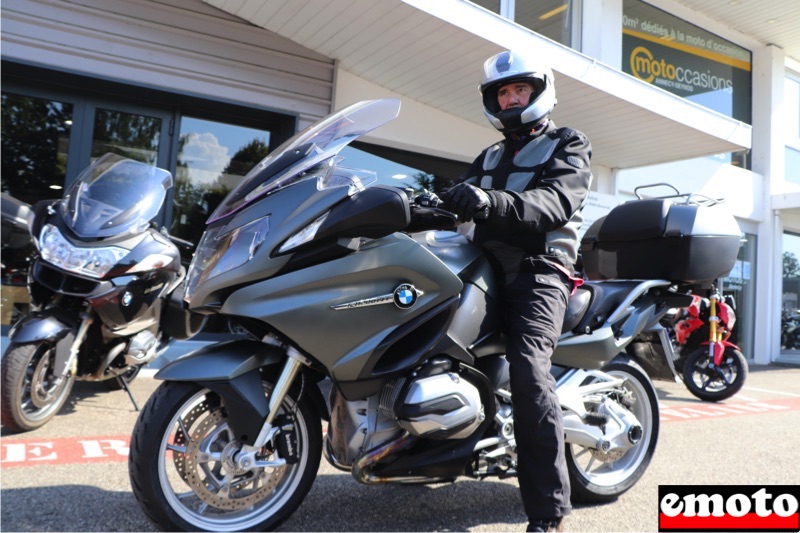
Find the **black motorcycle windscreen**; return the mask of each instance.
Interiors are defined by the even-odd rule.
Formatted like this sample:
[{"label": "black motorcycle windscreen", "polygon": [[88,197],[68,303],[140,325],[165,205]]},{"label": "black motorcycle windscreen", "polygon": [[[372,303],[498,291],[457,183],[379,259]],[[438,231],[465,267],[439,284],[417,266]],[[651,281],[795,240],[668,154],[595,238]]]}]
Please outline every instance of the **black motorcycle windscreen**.
[{"label": "black motorcycle windscreen", "polygon": [[61,215],[68,226],[79,236],[85,238],[97,238],[117,235],[130,231],[134,233],[143,229],[162,207],[167,192],[172,186],[172,175],[165,170],[114,154],[108,153],[97,159],[79,175],[75,183],[68,189],[61,204]]}]

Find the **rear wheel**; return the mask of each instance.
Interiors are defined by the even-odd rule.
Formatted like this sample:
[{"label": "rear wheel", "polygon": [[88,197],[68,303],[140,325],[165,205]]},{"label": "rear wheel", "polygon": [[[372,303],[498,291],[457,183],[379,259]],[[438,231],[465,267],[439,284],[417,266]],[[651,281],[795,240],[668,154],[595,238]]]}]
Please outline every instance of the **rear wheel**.
[{"label": "rear wheel", "polygon": [[1,413],[3,426],[11,431],[18,432],[30,431],[41,427],[54,417],[66,401],[75,381],[75,376],[71,374],[62,380],[54,371],[57,344],[47,341],[33,343],[11,343],[2,359],[2,374]]},{"label": "rear wheel", "polygon": [[[305,395],[298,401],[288,396],[280,408],[281,428],[294,434],[295,458],[282,457],[278,435],[256,454],[254,463],[245,468],[235,460],[241,448],[229,425],[227,410],[218,395],[198,385],[184,382],[167,382],[160,386],[149,400],[136,423],[131,440],[129,470],[133,491],[142,509],[159,528],[166,531],[260,531],[274,529],[298,507],[313,484],[320,463],[322,440],[321,421],[312,401]],[[265,383],[268,395],[271,386]]]},{"label": "rear wheel", "polygon": [[578,503],[599,502],[612,501],[632,487],[644,474],[654,454],[659,432],[659,417],[656,393],[649,379],[639,367],[631,363],[612,363],[601,369],[608,374],[625,380],[618,391],[604,393],[635,416],[642,428],[640,440],[625,452],[608,452],[571,443],[566,443],[566,458],[571,484],[572,501]]},{"label": "rear wheel", "polygon": [[692,394],[704,401],[715,402],[721,401],[731,397],[740,391],[744,384],[748,373],[748,366],[746,360],[740,351],[730,346],[726,346],[719,366],[715,366],[708,352],[708,345],[697,349],[689,355],[684,365],[683,376],[684,383]]}]

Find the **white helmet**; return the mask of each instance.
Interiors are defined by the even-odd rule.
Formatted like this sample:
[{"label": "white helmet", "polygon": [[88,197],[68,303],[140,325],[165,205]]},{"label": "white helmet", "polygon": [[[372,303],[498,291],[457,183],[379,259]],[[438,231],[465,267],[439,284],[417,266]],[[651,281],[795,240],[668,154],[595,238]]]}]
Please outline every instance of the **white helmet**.
[{"label": "white helmet", "polygon": [[[503,133],[510,133],[533,129],[545,120],[557,103],[552,70],[547,66],[533,61],[511,51],[504,51],[493,56],[486,60],[483,67],[483,79],[480,86],[485,114],[492,125]],[[535,87],[527,106],[501,110],[498,101],[497,94],[500,87],[518,81],[529,82]]]}]

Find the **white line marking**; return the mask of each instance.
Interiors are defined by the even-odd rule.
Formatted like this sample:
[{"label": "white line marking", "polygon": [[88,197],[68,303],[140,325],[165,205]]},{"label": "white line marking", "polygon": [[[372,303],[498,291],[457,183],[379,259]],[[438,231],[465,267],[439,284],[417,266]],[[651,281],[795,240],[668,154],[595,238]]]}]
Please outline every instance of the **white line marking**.
[{"label": "white line marking", "polygon": [[764,392],[768,393],[779,394],[794,397],[800,397],[800,394],[786,392],[768,389],[763,389],[751,387],[743,387],[744,390],[749,390],[759,392]]}]

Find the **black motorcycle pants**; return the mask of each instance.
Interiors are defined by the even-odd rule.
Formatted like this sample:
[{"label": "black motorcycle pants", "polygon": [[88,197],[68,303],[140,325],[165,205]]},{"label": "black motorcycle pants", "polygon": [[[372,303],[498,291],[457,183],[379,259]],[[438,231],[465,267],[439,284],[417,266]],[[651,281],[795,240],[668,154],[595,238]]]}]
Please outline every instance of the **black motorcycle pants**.
[{"label": "black motorcycle pants", "polygon": [[530,520],[563,517],[571,511],[569,478],[565,459],[563,419],[559,401],[555,391],[555,380],[550,372],[551,364],[550,358],[558,341],[572,284],[568,277],[543,261],[533,258],[525,262],[520,272],[504,284],[503,298],[506,315],[507,359],[510,364],[511,389],[514,413],[514,427],[518,458],[518,479],[525,512]]}]

